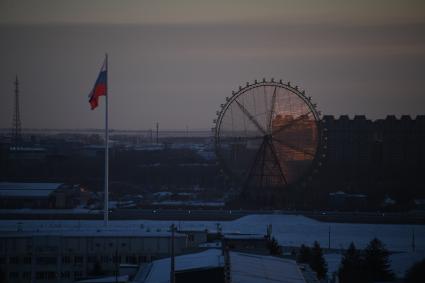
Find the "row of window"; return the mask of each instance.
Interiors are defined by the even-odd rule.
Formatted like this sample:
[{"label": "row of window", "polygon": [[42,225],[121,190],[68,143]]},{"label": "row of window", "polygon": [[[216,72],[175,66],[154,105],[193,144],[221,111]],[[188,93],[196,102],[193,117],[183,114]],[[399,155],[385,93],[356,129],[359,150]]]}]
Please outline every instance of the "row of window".
[{"label": "row of window", "polygon": [[[69,240],[63,240],[62,244],[57,243],[57,246],[53,243],[48,243],[46,238],[46,243],[40,243],[39,239],[34,246],[33,244],[34,240],[31,238],[28,239],[22,240],[9,239],[5,241],[0,241],[0,253],[3,254],[8,253],[5,251],[14,251],[25,248],[26,252],[35,252],[39,253],[44,252],[58,252],[59,250],[68,251],[81,251],[87,249],[90,251],[95,251],[101,249],[109,249],[129,250],[132,246],[131,241],[124,242],[120,241],[100,241],[96,239],[86,239],[82,238]],[[135,247],[139,249],[145,246],[149,249],[149,247],[155,247],[157,244],[157,240],[153,241],[146,239],[137,239],[137,243]]]},{"label": "row of window", "polygon": [[129,236],[124,238],[118,237],[110,237],[106,238],[102,237],[77,237],[49,236],[37,237],[39,236],[30,236],[23,238],[3,238],[0,242],[0,255],[19,253],[33,253],[37,254],[44,253],[60,253],[83,252],[87,251],[94,252],[104,250],[114,250],[131,252],[136,250],[140,252],[147,252],[154,251],[159,252],[168,250],[169,239],[165,238],[144,237],[136,236]]},{"label": "row of window", "polygon": [[[14,256],[9,258],[9,264],[31,264],[32,262],[32,258],[29,256],[23,257],[21,262],[20,257]],[[5,264],[6,264],[6,257],[0,257],[0,265]]]},{"label": "row of window", "polygon": [[[42,271],[38,272],[35,272],[35,279],[40,280],[52,280],[56,279],[56,273],[51,271]],[[31,272],[27,271],[21,273],[17,272],[9,272],[8,277],[11,280],[17,280],[22,279],[27,280],[31,279]],[[83,277],[83,273],[80,271],[76,271],[72,273],[69,271],[64,271],[66,272],[61,272],[60,277],[60,278],[67,279],[71,278],[72,274],[74,279]]]},{"label": "row of window", "polygon": [[[97,263],[95,262],[108,263],[112,262],[115,263],[123,263],[136,264],[142,262],[147,262],[150,257],[141,255],[139,256],[134,255],[124,256],[118,256],[87,256],[87,263]],[[84,264],[84,256],[63,256],[61,259],[62,264]],[[32,259],[30,256],[26,256],[20,259],[19,257],[15,256],[9,258],[8,264],[15,265],[21,264],[28,265],[32,264]],[[36,257],[34,262],[38,265],[57,265],[57,257]],[[4,265],[7,264],[6,257],[0,257],[0,265]]]}]

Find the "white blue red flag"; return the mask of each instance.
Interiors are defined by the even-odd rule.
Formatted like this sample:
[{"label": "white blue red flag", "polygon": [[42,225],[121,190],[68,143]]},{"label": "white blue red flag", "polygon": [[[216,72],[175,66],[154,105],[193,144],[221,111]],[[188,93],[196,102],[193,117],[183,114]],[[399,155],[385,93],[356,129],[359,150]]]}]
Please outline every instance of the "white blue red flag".
[{"label": "white blue red flag", "polygon": [[89,95],[89,102],[92,110],[96,108],[98,105],[98,101],[100,96],[106,96],[107,94],[107,63],[105,58],[105,62],[103,64],[97,79],[93,88],[90,94]]}]

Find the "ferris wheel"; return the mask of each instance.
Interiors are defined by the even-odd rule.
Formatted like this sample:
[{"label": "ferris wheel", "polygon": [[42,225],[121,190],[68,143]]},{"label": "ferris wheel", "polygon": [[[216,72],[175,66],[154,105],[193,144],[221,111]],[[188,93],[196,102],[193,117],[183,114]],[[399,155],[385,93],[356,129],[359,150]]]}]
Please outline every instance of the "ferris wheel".
[{"label": "ferris wheel", "polygon": [[263,80],[260,82],[256,81],[252,84],[247,83],[245,87],[241,87],[228,98],[217,113],[218,117],[214,120],[215,126],[213,130],[215,138],[215,148],[218,159],[222,167],[233,179],[245,186],[258,188],[271,187],[285,187],[298,181],[309,172],[317,156],[321,142],[320,119],[319,113],[309,97],[302,91],[288,83]]}]

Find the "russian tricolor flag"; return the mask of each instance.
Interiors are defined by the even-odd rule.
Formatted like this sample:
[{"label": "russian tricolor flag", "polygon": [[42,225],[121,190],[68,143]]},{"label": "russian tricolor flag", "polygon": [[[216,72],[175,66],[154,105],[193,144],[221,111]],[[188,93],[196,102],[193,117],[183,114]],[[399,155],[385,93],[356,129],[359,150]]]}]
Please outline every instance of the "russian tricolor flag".
[{"label": "russian tricolor flag", "polygon": [[107,64],[106,59],[105,59],[95,84],[90,94],[89,95],[89,102],[92,110],[94,110],[98,105],[98,101],[100,96],[106,96],[107,94]]}]

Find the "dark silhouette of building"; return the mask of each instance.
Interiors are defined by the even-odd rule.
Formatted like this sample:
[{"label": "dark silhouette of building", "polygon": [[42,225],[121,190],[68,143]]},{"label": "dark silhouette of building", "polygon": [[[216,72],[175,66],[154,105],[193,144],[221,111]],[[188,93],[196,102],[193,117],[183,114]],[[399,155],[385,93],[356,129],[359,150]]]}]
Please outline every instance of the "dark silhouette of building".
[{"label": "dark silhouette of building", "polygon": [[337,118],[326,114],[323,118],[323,128],[326,139],[323,150],[325,155],[317,180],[322,190],[329,192],[343,191],[347,193],[364,193],[368,195],[370,201],[378,203],[387,194],[396,199],[397,203],[407,203],[415,196],[424,194],[423,190],[425,183],[423,176],[425,169],[425,115],[418,116],[413,119],[405,114],[398,119],[394,115],[390,115],[383,119],[372,121],[363,116],[355,116],[351,120],[346,114]]}]

